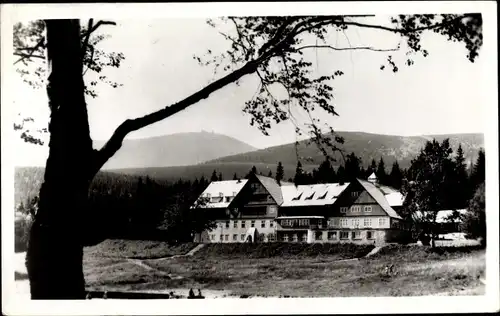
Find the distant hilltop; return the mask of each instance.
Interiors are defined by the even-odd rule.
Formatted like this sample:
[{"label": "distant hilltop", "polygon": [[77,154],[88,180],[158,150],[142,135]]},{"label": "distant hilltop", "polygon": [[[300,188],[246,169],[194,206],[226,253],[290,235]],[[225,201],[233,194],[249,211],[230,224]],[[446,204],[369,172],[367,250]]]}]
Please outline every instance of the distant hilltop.
[{"label": "distant hilltop", "polygon": [[[183,166],[192,165],[229,155],[233,155],[256,150],[256,148],[234,138],[224,135],[218,134],[211,132],[201,131],[203,132],[182,133],[139,139],[126,139],[123,143],[122,148],[104,165],[103,169],[140,168],[150,167]],[[96,148],[100,148],[104,145],[104,141],[95,141],[94,143]]]},{"label": "distant hilltop", "polygon": [[[344,138],[344,144],[338,146],[348,154],[353,152],[362,159],[363,166],[368,166],[373,158],[377,161],[382,157],[387,168],[391,167],[392,163],[397,160],[401,168],[408,168],[412,159],[416,157],[427,141],[434,139],[441,141],[449,137],[454,152],[461,143],[467,163],[475,161],[479,149],[484,147],[484,135],[480,133],[432,135],[414,136],[398,136],[374,134],[362,132],[337,132],[336,134]],[[325,158],[316,145],[305,140],[299,142],[297,146],[293,143],[271,147],[250,152],[215,159],[206,163],[253,163],[274,164],[280,161],[284,164],[291,165],[297,165],[297,155],[303,164],[319,165]],[[337,160],[333,164],[338,166],[343,163],[342,156],[338,153],[333,157]]]}]

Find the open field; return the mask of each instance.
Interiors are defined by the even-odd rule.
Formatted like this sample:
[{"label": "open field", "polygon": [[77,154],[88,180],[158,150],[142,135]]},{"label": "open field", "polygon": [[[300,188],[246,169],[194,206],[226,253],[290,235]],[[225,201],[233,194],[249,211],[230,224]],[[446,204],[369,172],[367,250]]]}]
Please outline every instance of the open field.
[{"label": "open field", "polygon": [[177,245],[170,245],[166,242],[160,241],[136,240],[108,239],[95,246],[85,248],[85,254],[88,256],[109,257],[120,258],[132,258],[139,259],[168,257],[187,253],[197,245],[196,243],[185,243]]},{"label": "open field", "polygon": [[[235,296],[292,297],[405,296],[432,295],[483,295],[485,290],[485,251],[476,246],[464,247],[439,247],[433,252],[428,247],[391,245],[385,247],[371,257],[355,259],[366,254],[371,248],[364,249],[349,245],[344,246],[343,253],[335,253],[335,248],[321,247],[317,244],[313,245],[294,246],[280,255],[276,249],[283,249],[286,245],[259,244],[219,245],[207,245],[190,257],[166,257],[160,258],[159,254],[177,255],[188,252],[195,244],[168,247],[162,242],[113,240],[105,242],[93,247],[86,248],[84,259],[84,271],[88,290],[103,290],[136,291],[164,293],[172,291],[185,296],[190,288],[200,288],[207,298]],[[16,255],[16,277],[20,295],[28,295],[29,287],[26,278],[23,253]],[[137,259],[137,250],[150,249],[149,259]],[[394,273],[386,273],[384,268],[394,264]]]},{"label": "open field", "polygon": [[[256,258],[236,254],[232,257],[217,251],[209,251],[210,247],[204,248],[191,257],[136,260],[121,258],[104,258],[90,252],[86,255],[84,264],[87,283],[90,289],[131,290],[168,292],[174,289],[181,289],[187,292],[191,288],[223,293],[230,296],[258,296],[277,297],[281,296],[300,297],[394,296],[437,295],[479,295],[484,293],[484,285],[480,280],[484,279],[485,263],[485,252],[476,247],[462,248],[444,247],[437,251],[431,251],[427,248],[415,246],[390,246],[372,257],[350,260],[335,254],[273,256]],[[386,266],[394,264],[394,273],[387,275],[384,271]]]}]

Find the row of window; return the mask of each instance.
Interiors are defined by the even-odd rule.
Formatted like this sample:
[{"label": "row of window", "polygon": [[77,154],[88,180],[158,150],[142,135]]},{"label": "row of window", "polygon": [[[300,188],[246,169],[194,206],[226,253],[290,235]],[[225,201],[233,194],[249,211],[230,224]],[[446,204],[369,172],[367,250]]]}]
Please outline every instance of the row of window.
[{"label": "row of window", "polygon": [[[218,197],[220,198],[224,197],[224,196],[223,192],[219,192],[219,193]],[[212,198],[211,193],[206,193],[206,197],[209,198],[211,198],[211,196]],[[229,197],[234,197],[236,196],[236,192],[234,192],[236,191],[232,192],[232,196]]]},{"label": "row of window", "polygon": [[[229,241],[230,234],[222,234],[220,235],[219,236],[219,241]],[[268,234],[267,239],[269,242],[275,241],[275,234]],[[232,241],[238,241],[238,234],[232,234]],[[239,241],[245,241],[245,234],[240,234],[239,237],[240,238]],[[213,241],[217,240],[216,239],[216,235],[211,233],[210,238]]]},{"label": "row of window", "polygon": [[[372,212],[372,206],[369,205],[365,206],[357,205],[355,205],[350,207],[350,212],[353,213],[360,213],[363,208],[363,212],[367,212],[368,213]],[[347,213],[347,212],[349,209],[349,207],[340,207],[340,212],[343,213]]]},{"label": "row of window", "polygon": [[282,220],[281,221],[281,226],[285,227],[300,226],[309,226],[310,224],[310,220],[308,219],[284,219]]},{"label": "row of window", "polygon": [[[246,222],[248,222],[244,220],[238,221],[239,220],[236,220],[232,221],[226,221],[225,224],[221,223],[220,224],[221,228],[225,227],[227,229],[231,227],[231,222],[233,222],[233,228],[246,228]],[[261,220],[260,223],[260,227],[263,228],[270,227],[270,228],[274,227],[274,221],[272,220]],[[256,220],[251,220],[250,223],[250,227],[256,227]]]},{"label": "row of window", "polygon": [[[342,218],[339,220],[331,220],[327,222],[328,227],[334,227],[338,226],[343,227],[360,227],[361,222],[360,219],[354,218],[348,219],[350,218]],[[363,223],[363,227],[372,227],[373,223],[372,218],[364,218],[362,222]],[[380,218],[379,217],[378,222],[379,227],[384,227],[386,224],[386,218]],[[349,221],[351,221],[351,226],[349,222]]]},{"label": "row of window", "polygon": [[[338,240],[340,235],[340,240],[350,240],[348,239],[357,240],[361,240],[362,236],[361,231],[350,231],[352,232],[344,231],[339,232],[335,231],[327,232],[327,240],[331,241],[332,240]],[[296,242],[300,241],[305,242],[307,241],[307,233],[297,234],[286,234],[286,233],[282,235],[282,241],[292,241]],[[365,235],[365,239],[370,240],[374,239],[374,231],[367,231]],[[320,241],[324,240],[322,232],[315,232],[315,240]]]},{"label": "row of window", "polygon": [[[335,219],[327,221],[327,226],[330,227],[373,227],[373,218],[363,218],[362,221],[357,218],[342,218],[340,219]],[[285,219],[281,221],[281,226],[285,227],[300,226],[304,227],[310,225],[310,219]],[[233,221],[227,221],[224,223],[220,223],[220,227],[228,229],[231,227],[231,222],[233,222],[232,227],[235,228],[246,228],[248,222],[244,220],[239,221],[235,220]],[[274,228],[274,220],[260,220],[260,228]],[[378,218],[378,227],[385,227],[387,218]],[[250,227],[257,227],[258,225],[256,220],[250,220]],[[321,226],[320,222],[318,226]]]},{"label": "row of window", "polygon": [[[211,203],[219,203],[224,202],[224,197],[212,197],[210,200]],[[228,196],[226,197],[225,198],[225,202],[231,202],[234,198],[235,197]]]}]

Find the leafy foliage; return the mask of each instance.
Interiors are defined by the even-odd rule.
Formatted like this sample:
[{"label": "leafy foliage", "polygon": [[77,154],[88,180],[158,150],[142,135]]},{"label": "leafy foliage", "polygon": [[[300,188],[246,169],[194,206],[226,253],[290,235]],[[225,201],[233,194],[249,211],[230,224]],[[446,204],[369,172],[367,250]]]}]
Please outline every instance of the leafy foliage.
[{"label": "leafy foliage", "polygon": [[[20,58],[15,61],[16,70],[29,85],[37,88],[45,86],[45,80],[47,67],[45,53],[46,44],[45,33],[45,23],[41,20],[35,20],[27,23],[17,22],[13,28],[13,34],[14,54]],[[85,93],[93,98],[97,96],[95,88],[99,82],[105,83],[115,88],[122,85],[100,74],[105,67],[119,68],[125,57],[121,52],[107,52],[99,48],[99,43],[110,37],[109,35],[97,34],[94,33],[99,25],[108,24],[114,24],[113,22],[101,21],[94,25],[92,18],[86,27],[82,27],[81,31],[82,49],[82,56],[85,67],[83,74],[86,74],[88,70],[94,73],[96,80],[91,80],[85,89]]]},{"label": "leafy foliage", "polygon": [[[325,153],[338,150],[336,143],[342,142],[330,127],[326,127],[331,133],[330,137],[325,136],[320,120],[311,116],[315,109],[321,109],[327,113],[336,116],[334,101],[333,81],[345,73],[340,69],[331,69],[327,75],[317,74],[310,59],[304,51],[315,49],[345,50],[362,49],[377,51],[388,51],[405,50],[407,56],[406,65],[410,66],[414,64],[412,56],[419,53],[425,57],[430,53],[421,46],[421,35],[426,31],[431,31],[445,36],[450,40],[464,43],[468,52],[467,57],[472,63],[477,58],[482,42],[482,19],[480,14],[471,14],[455,15],[450,14],[438,15],[428,14],[424,15],[399,15],[390,19],[391,26],[374,25],[367,23],[367,16],[311,16],[223,17],[218,20],[208,20],[208,24],[217,29],[228,30],[218,32],[229,42],[229,48],[218,54],[209,50],[204,57],[193,56],[202,65],[213,65],[215,73],[236,71],[250,65],[255,67],[255,73],[259,80],[259,85],[253,98],[245,103],[244,112],[250,115],[250,123],[257,126],[265,136],[272,125],[288,120],[295,123],[297,135],[305,132],[297,123],[291,111],[292,106],[308,113],[310,120],[306,131]],[[371,28],[398,34],[401,38],[401,42],[397,47],[390,49],[378,49],[371,47],[351,47],[347,48],[335,47],[328,42],[332,34],[345,31],[351,28]],[[394,72],[398,72],[399,67],[390,54],[386,60]],[[381,69],[387,67],[382,64]]]},{"label": "leafy foliage", "polygon": [[[469,181],[467,177],[459,179],[460,176],[464,176],[464,168],[463,159],[460,145],[454,160],[452,156],[452,152],[449,142],[446,138],[442,143],[436,141],[428,142],[417,158],[413,160],[410,168],[408,169],[406,177],[402,187],[402,192],[405,197],[403,210],[406,218],[411,219],[414,225],[413,229],[415,234],[435,235],[436,231],[436,223],[437,213],[441,210],[451,209],[456,211],[459,208],[464,207],[462,199],[468,195],[469,186]],[[457,216],[458,212],[454,212],[451,219]]]},{"label": "leafy foliage", "polygon": [[[45,24],[43,20],[34,20],[26,23],[20,22],[16,23],[13,28],[13,39],[14,55],[19,57],[14,63],[16,71],[20,75],[24,82],[34,88],[38,88],[45,87],[47,74],[46,43]],[[122,86],[122,84],[108,78],[108,76],[102,73],[105,68],[119,68],[122,62],[125,58],[124,54],[120,52],[109,52],[105,51],[99,47],[99,43],[110,37],[109,35],[97,34],[95,32],[99,26],[107,24],[114,25],[114,22],[104,21],[98,21],[95,25],[92,18],[90,19],[87,26],[81,28],[82,56],[84,66],[83,75],[87,75],[87,83],[84,88],[85,94],[93,98],[97,97],[97,93],[96,89],[99,84],[105,84],[114,88]],[[23,124],[14,124],[14,130],[22,130],[20,137],[26,142],[38,145],[44,145],[40,135],[48,132],[47,128],[39,129],[35,131],[24,128],[24,122],[34,122],[32,118],[28,117],[22,119]]]},{"label": "leafy foliage", "polygon": [[486,243],[486,222],[485,199],[485,184],[483,183],[478,187],[469,203],[468,209],[466,213],[463,217],[462,227],[469,236],[473,238],[481,238],[484,246]]}]

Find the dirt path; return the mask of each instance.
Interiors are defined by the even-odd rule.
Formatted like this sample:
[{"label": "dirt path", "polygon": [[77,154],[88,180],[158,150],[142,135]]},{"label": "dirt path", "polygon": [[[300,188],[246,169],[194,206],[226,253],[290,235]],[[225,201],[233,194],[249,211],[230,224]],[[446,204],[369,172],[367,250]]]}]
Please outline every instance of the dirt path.
[{"label": "dirt path", "polygon": [[383,247],[384,246],[377,246],[374,248],[366,255],[363,257],[365,258],[369,257],[379,252]]},{"label": "dirt path", "polygon": [[195,248],[191,249],[188,253],[180,255],[176,255],[167,257],[151,259],[137,259],[127,258],[126,260],[131,263],[138,265],[147,270],[152,271],[158,274],[162,275],[167,276],[172,279],[182,279],[183,277],[167,273],[146,263],[149,262],[159,262],[176,258],[183,257],[193,256],[193,255],[204,247],[204,244],[198,244]]}]

